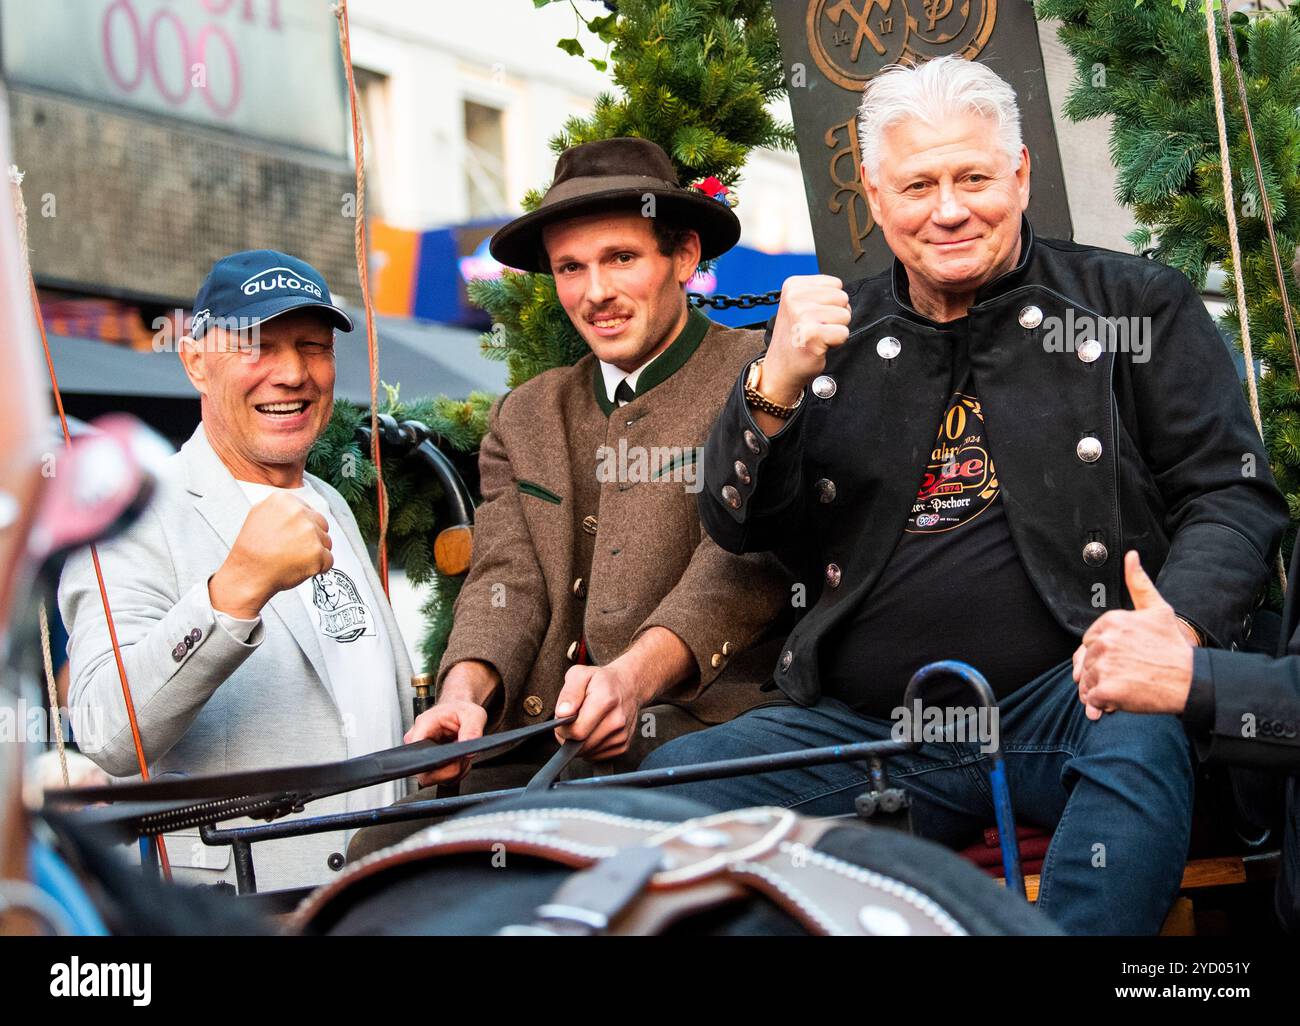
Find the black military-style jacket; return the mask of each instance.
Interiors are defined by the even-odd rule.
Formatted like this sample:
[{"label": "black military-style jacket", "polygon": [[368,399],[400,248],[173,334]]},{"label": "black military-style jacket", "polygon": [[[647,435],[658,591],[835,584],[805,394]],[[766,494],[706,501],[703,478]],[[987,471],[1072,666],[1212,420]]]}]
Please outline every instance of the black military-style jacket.
[{"label": "black military-style jacket", "polygon": [[[1130,605],[1124,583],[1123,552],[1135,548],[1166,599],[1216,647],[1235,647],[1247,632],[1288,517],[1225,344],[1185,275],[1158,262],[1061,241],[1035,239],[1026,221],[1018,266],[979,290],[968,312],[970,364],[1013,543],[1030,579],[1063,628],[1079,636],[1103,611]],[[952,332],[922,316],[899,298],[906,274],[896,260],[891,271],[847,285],[852,311],[850,339],[833,351],[790,422],[769,440],[756,425],[743,398],[743,372],[705,446],[702,523],[721,546],[735,552],[781,549],[825,575],[817,601],[791,633],[775,670],[775,682],[791,700],[808,705],[820,698],[819,649],[822,639],[868,595],[904,531],[952,388]]]}]

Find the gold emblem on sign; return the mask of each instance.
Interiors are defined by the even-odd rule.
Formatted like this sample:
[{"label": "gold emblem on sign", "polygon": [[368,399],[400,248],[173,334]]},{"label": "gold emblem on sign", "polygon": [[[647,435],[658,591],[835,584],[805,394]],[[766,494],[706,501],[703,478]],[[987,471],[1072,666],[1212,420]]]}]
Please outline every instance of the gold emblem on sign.
[{"label": "gold emblem on sign", "polygon": [[[807,41],[815,63],[828,80],[851,92],[858,92],[877,73],[889,64],[920,61],[949,53],[973,60],[988,42],[994,28],[997,0],[809,0],[807,11]],[[834,188],[826,202],[831,214],[845,215],[853,261],[859,260],[866,252],[864,242],[875,227],[860,177],[861,163],[856,112],[848,120],[828,127],[823,142],[831,152],[826,169]]]},{"label": "gold emblem on sign", "polygon": [[836,188],[827,201],[830,212],[837,215],[843,212],[847,218],[849,239],[855,262],[865,253],[863,242],[873,229],[874,223],[859,172],[861,162],[856,113],[852,118],[830,127],[825,134],[824,141],[826,146],[835,150],[829,160],[828,173]]},{"label": "gold emblem on sign", "polygon": [[968,60],[977,57],[992,35],[996,17],[996,0],[808,0],[807,39],[813,59],[824,75],[838,86],[856,92],[886,65],[907,61],[914,62],[952,52]]}]

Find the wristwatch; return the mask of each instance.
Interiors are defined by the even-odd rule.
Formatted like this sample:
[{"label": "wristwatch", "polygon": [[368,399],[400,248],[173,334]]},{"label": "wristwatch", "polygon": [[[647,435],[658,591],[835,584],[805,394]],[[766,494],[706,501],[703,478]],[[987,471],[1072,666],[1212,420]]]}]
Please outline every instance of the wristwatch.
[{"label": "wristwatch", "polygon": [[1199,647],[1206,647],[1207,642],[1204,633],[1194,624],[1182,616],[1175,614],[1177,619],[1185,626],[1189,629],[1195,638],[1196,642]]},{"label": "wristwatch", "polygon": [[804,394],[802,391],[794,404],[787,406],[775,402],[763,395],[758,389],[761,373],[761,368],[764,358],[760,357],[751,364],[744,385],[744,397],[751,407],[782,420],[789,419],[802,403]]}]

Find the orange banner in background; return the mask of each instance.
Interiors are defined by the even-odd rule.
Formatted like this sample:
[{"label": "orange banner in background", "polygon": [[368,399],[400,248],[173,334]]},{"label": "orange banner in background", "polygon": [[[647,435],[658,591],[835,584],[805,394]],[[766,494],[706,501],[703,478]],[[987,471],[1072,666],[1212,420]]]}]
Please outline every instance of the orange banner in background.
[{"label": "orange banner in background", "polygon": [[394,227],[376,219],[370,222],[370,270],[374,307],[378,315],[410,317],[413,309],[417,262],[420,242],[420,233]]},{"label": "orange banner in background", "polygon": [[146,323],[138,305],[108,298],[39,294],[40,308],[48,332],[55,335],[98,340],[126,346],[139,350],[149,350],[152,346],[154,330]]}]

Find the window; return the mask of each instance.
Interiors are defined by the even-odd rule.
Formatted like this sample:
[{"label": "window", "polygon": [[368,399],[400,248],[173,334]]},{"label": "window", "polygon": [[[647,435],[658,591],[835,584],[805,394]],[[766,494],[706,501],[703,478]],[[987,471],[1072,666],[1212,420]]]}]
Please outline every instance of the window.
[{"label": "window", "polygon": [[464,102],[466,194],[468,199],[468,215],[471,220],[489,218],[509,212],[510,206],[506,192],[504,122],[503,110],[467,100]]},{"label": "window", "polygon": [[367,215],[384,219],[385,170],[391,168],[392,130],[389,103],[389,79],[386,75],[354,65],[354,73],[363,133],[363,147],[366,172]]}]

